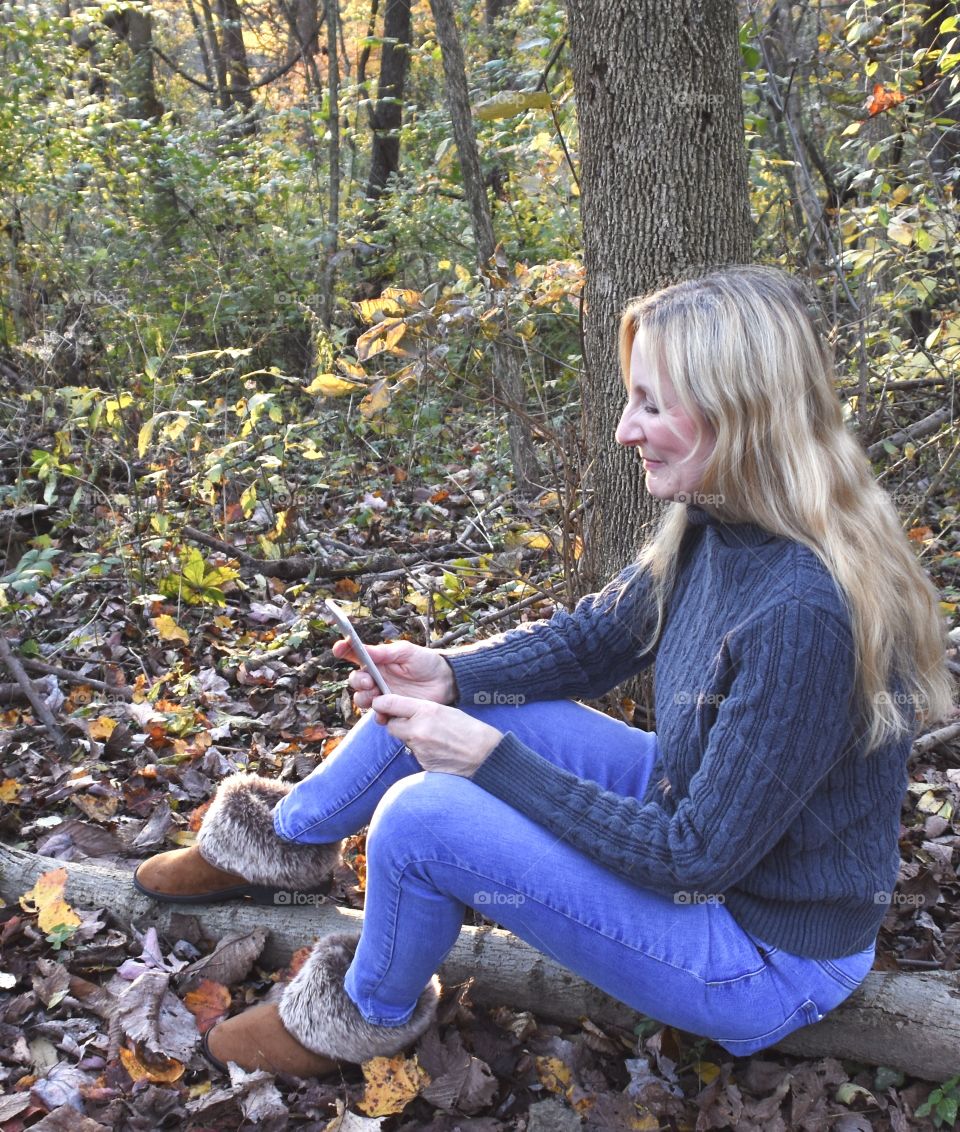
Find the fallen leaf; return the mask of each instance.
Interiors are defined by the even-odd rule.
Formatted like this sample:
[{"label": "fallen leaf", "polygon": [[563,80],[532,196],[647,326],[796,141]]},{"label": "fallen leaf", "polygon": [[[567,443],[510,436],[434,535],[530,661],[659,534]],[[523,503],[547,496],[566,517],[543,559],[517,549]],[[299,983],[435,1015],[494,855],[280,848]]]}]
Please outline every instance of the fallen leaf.
[{"label": "fallen leaf", "polygon": [[387,1116],[399,1113],[419,1094],[421,1087],[430,1083],[430,1078],[419,1066],[415,1057],[408,1060],[401,1055],[393,1058],[377,1057],[363,1063],[362,1068],[366,1083],[364,1095],[357,1103],[358,1109],[371,1116]]},{"label": "fallen leaf", "polygon": [[866,103],[866,109],[869,116],[874,116],[891,108],[903,102],[906,96],[900,91],[886,88],[881,84],[875,84],[873,90]]},{"label": "fallen leaf", "polygon": [[22,788],[16,780],[7,778],[0,785],[0,802],[10,804],[15,802]]},{"label": "fallen leaf", "polygon": [[118,998],[111,1027],[111,1035],[116,1045],[126,1036],[140,1052],[140,1061],[145,1056],[160,1055],[163,1059],[187,1062],[199,1043],[200,1037],[194,1017],[177,997],[169,990],[169,974],[156,970],[149,970],[138,976]]},{"label": "fallen leaf", "polygon": [[161,1054],[153,1053],[148,1056],[139,1042],[135,1051],[123,1046],[119,1051],[120,1060],[133,1082],[148,1081],[155,1083],[172,1083],[182,1078],[186,1065],[175,1059],[165,1057]]},{"label": "fallen leaf", "polygon": [[107,716],[101,716],[89,723],[89,734],[90,738],[100,741],[105,741],[110,738],[117,725],[117,721]]},{"label": "fallen leaf", "polygon": [[221,984],[204,978],[195,988],[184,995],[184,1004],[196,1018],[200,1035],[204,1034],[228,1012],[231,1001],[231,995],[229,990]]},{"label": "fallen leaf", "polygon": [[40,875],[32,890],[20,897],[20,905],[25,911],[38,913],[38,926],[46,934],[59,927],[78,927],[82,920],[63,898],[67,879],[67,871],[63,867]]},{"label": "fallen leaf", "polygon": [[185,644],[189,644],[189,637],[187,633],[175,620],[170,614],[162,614],[150,620],[162,641],[180,641]]},{"label": "fallen leaf", "polygon": [[205,979],[228,986],[241,981],[246,978],[262,951],[268,934],[266,928],[256,928],[249,932],[236,934],[226,937],[217,944],[214,951],[191,964],[177,976],[178,986],[193,988]]}]

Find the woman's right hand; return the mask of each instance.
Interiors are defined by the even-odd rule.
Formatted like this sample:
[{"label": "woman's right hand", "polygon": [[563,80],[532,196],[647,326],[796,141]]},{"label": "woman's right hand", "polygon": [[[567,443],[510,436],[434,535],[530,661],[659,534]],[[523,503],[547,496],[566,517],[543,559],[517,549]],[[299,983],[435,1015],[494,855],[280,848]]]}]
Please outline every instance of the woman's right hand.
[{"label": "woman's right hand", "polygon": [[[451,667],[444,656],[436,651],[406,640],[400,640],[389,644],[367,645],[367,650],[393,693],[448,705],[453,703],[456,685]],[[373,700],[381,694],[368,672],[361,668],[349,674],[348,683],[354,693],[353,700],[357,711],[369,708]],[[360,664],[348,640],[342,639],[333,644],[333,652],[336,657]]]}]

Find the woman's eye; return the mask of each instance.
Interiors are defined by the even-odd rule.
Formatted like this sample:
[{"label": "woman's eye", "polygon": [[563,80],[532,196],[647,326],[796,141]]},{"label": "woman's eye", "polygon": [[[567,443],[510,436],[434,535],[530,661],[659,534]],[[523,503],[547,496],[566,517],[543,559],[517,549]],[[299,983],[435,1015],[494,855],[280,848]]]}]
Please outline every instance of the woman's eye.
[{"label": "woman's eye", "polygon": [[657,415],[659,411],[656,406],[648,403],[645,403],[642,407],[646,413],[653,415]]}]

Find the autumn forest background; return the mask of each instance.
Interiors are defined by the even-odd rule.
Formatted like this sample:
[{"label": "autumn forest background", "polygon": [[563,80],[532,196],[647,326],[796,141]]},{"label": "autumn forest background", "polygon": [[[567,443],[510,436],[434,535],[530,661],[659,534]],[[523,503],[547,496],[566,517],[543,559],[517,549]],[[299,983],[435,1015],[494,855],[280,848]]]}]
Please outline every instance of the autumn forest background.
[{"label": "autumn forest background", "polygon": [[[370,640],[467,641],[571,604],[629,559],[656,511],[610,435],[620,408],[614,318],[629,297],[714,263],[751,260],[785,266],[811,281],[838,358],[838,394],[955,626],[960,592],[958,179],[960,175],[960,10],[952,2],[615,0],[156,0],[1,0],[0,5],[0,623],[0,841],[32,854],[127,868],[151,851],[190,843],[216,781],[237,766],[297,779],[332,747],[353,718],[321,599],[339,596]],[[275,982],[254,948],[217,977],[183,974],[216,944],[185,935],[193,955],[114,909],[92,914],[0,887],[0,1128],[47,1127],[64,1104],[97,1127],[161,1127],[472,1128],[954,1127],[960,1078],[883,1065],[775,1056],[735,1070],[721,1049],[655,1025],[626,1036],[553,1025],[533,1013],[456,1008],[444,1051],[422,1055],[443,1090],[414,1077],[401,1101],[379,1101],[371,1080],[320,1086],[211,1081],[191,1035]],[[904,900],[888,912],[878,970],[954,972],[959,965],[956,725],[943,721],[917,755],[903,815]],[[118,971],[130,962],[167,975],[162,989],[197,1018],[173,1040],[117,1026]],[[363,836],[356,838],[337,886],[338,900],[363,906]],[[643,684],[598,705],[642,726],[656,726]]]}]

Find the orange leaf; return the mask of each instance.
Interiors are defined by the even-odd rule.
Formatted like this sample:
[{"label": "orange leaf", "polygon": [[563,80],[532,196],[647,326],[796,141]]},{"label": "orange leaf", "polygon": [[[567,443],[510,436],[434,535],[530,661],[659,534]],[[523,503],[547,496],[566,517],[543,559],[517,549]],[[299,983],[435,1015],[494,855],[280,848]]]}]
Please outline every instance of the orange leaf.
[{"label": "orange leaf", "polygon": [[7,778],[0,785],[0,802],[7,803],[14,803],[22,789],[20,784],[14,779]]},{"label": "orange leaf", "polygon": [[933,536],[932,530],[926,526],[912,528],[908,533],[908,538],[914,541],[921,542]]},{"label": "orange leaf", "polygon": [[887,89],[881,84],[875,84],[872,93],[867,99],[866,108],[869,116],[874,116],[897,105],[905,100],[905,96],[900,90]]},{"label": "orange leaf", "polygon": [[74,927],[79,926],[81,920],[65,900],[64,893],[67,877],[66,868],[59,868],[40,875],[32,889],[20,898],[21,907],[29,913],[38,912],[38,925],[45,934],[60,926]]},{"label": "orange leaf", "polygon": [[212,803],[208,801],[195,809],[190,815],[188,823],[188,829],[195,833],[199,831],[202,820]]},{"label": "orange leaf", "polygon": [[329,733],[325,727],[321,724],[306,726],[302,731],[301,738],[304,742],[317,742],[326,738]]},{"label": "orange leaf", "polygon": [[226,986],[211,980],[203,979],[195,989],[186,993],[183,1000],[187,1008],[196,1018],[199,1031],[203,1035],[228,1012],[232,997]]},{"label": "orange leaf", "polygon": [[421,1087],[430,1084],[430,1077],[418,1064],[416,1057],[407,1060],[401,1055],[393,1058],[375,1057],[364,1063],[362,1067],[366,1083],[364,1095],[357,1103],[357,1109],[371,1116],[387,1116],[399,1113],[418,1095]]},{"label": "orange leaf", "polygon": [[156,1083],[174,1083],[182,1077],[186,1066],[175,1059],[169,1059],[159,1055],[152,1055],[149,1061],[142,1059],[139,1053],[122,1046],[119,1052],[121,1062],[134,1083],[145,1080]]}]

